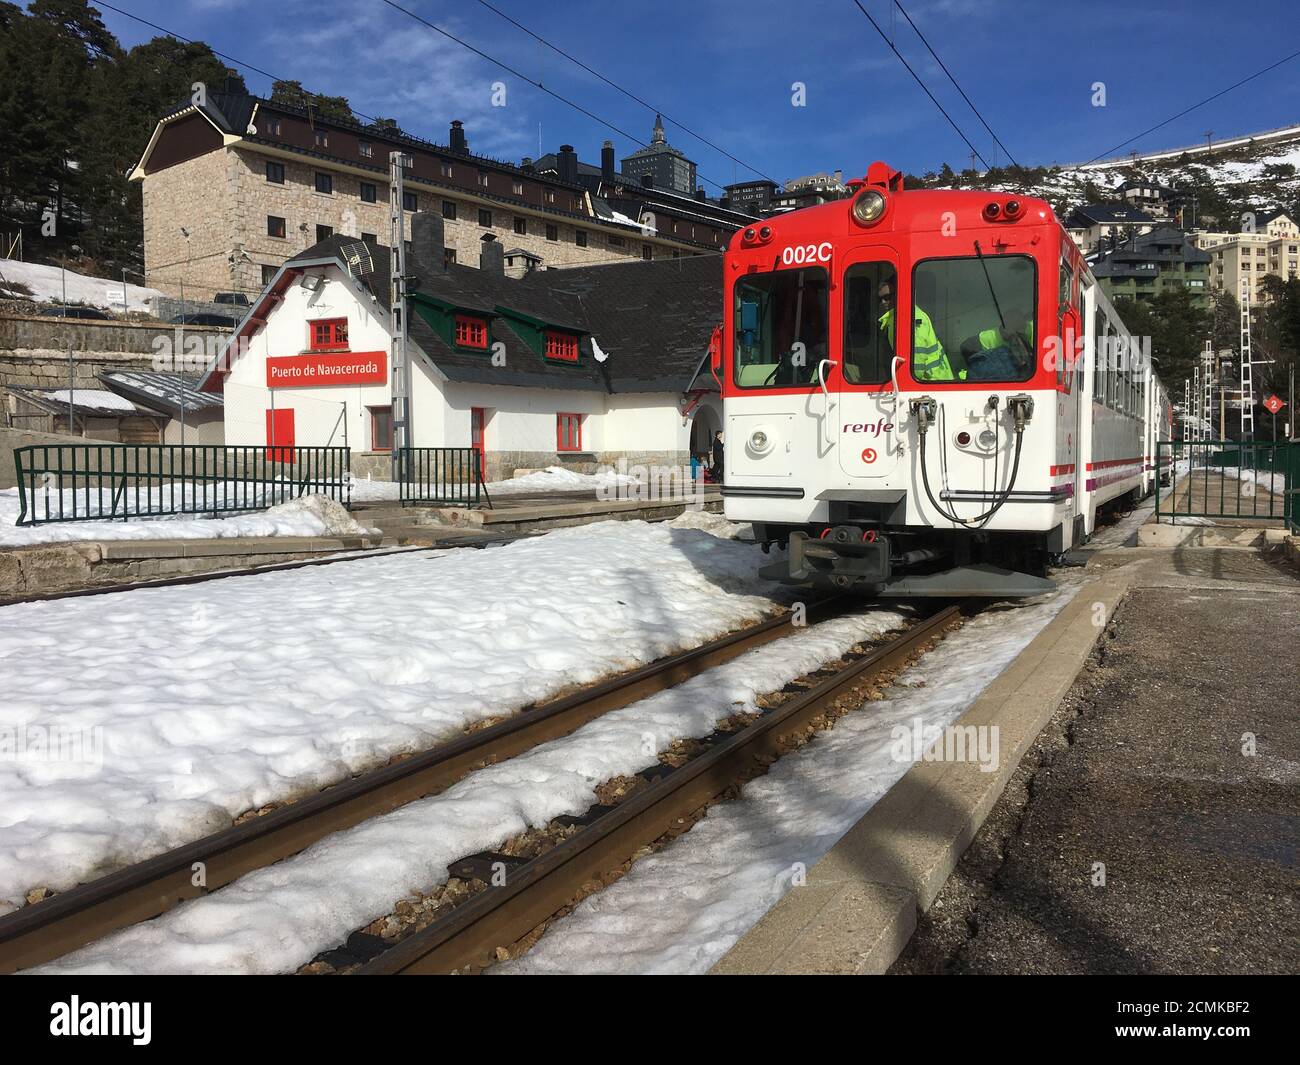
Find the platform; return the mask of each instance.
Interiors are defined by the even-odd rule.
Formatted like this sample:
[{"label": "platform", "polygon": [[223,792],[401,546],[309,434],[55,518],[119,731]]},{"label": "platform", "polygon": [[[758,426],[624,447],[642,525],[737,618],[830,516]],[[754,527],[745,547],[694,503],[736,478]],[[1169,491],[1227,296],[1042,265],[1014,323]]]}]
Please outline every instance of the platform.
[{"label": "platform", "polygon": [[[1105,547],[1091,555],[1085,587],[961,716],[958,725],[998,726],[1003,760],[994,774],[971,763],[918,762],[808,873],[806,886],[794,888],[714,966],[717,973],[881,973],[891,970],[917,972],[1256,971],[1278,962],[1292,947],[1263,946],[1261,940],[1300,942],[1300,914],[1287,901],[1295,888],[1296,860],[1300,682],[1300,571],[1282,562],[1283,548],[1246,545],[1203,547]],[[1073,734],[1049,747],[1047,774],[1034,751],[1053,721]],[[1244,733],[1256,735],[1262,757],[1247,759],[1240,751]],[[1093,862],[1106,862],[1110,888],[1092,887]],[[1072,706],[1092,705],[1085,742]],[[966,878],[951,875],[974,840]]]}]

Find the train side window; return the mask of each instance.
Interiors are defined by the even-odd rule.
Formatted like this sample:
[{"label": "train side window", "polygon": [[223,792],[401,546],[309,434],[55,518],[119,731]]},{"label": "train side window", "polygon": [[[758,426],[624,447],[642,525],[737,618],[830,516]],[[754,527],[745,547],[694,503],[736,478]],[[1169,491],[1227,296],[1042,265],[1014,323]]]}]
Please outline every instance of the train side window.
[{"label": "train side window", "polygon": [[1101,402],[1104,398],[1103,384],[1105,371],[1106,353],[1108,347],[1107,328],[1108,324],[1102,311],[1098,306],[1095,316],[1093,363],[1094,369],[1094,399]]},{"label": "train side window", "polygon": [[896,341],[890,315],[894,306],[893,300],[897,292],[897,273],[889,262],[855,263],[844,274],[844,316],[843,371],[846,382],[857,384],[882,384],[891,380],[891,366],[896,350]]}]

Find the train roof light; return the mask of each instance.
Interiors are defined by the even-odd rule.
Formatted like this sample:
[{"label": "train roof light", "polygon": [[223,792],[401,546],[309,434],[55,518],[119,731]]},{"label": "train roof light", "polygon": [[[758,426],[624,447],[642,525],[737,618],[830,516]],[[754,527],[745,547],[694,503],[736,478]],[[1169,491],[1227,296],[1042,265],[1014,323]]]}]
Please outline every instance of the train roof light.
[{"label": "train roof light", "polygon": [[886,208],[886,200],[883,194],[874,188],[866,188],[853,200],[852,214],[855,221],[861,225],[874,225],[883,215]]},{"label": "train roof light", "polygon": [[987,203],[983,210],[983,214],[986,220],[992,221],[998,219],[1001,215],[1002,208],[1000,204],[995,201]]}]

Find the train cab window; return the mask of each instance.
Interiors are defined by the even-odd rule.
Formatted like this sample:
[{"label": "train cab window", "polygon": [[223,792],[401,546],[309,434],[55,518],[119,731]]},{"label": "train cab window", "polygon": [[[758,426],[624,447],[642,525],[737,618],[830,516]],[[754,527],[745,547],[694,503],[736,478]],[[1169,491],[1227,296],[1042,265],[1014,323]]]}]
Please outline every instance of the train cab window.
[{"label": "train cab window", "polygon": [[1038,337],[1035,328],[1036,265],[1027,255],[984,255],[963,258],[923,260],[913,272],[913,325],[911,365],[913,376],[923,382],[964,381],[1019,382],[1029,380],[1035,372]]},{"label": "train cab window", "polygon": [[891,381],[891,365],[896,349],[892,326],[893,298],[897,290],[897,278],[892,263],[855,263],[844,274],[844,309],[845,326],[843,356],[843,375],[848,383],[878,385]]},{"label": "train cab window", "polygon": [[780,388],[813,386],[816,382],[819,364],[828,354],[828,275],[821,266],[744,275],[736,281],[733,297],[735,347],[733,372],[736,385],[746,388]]}]

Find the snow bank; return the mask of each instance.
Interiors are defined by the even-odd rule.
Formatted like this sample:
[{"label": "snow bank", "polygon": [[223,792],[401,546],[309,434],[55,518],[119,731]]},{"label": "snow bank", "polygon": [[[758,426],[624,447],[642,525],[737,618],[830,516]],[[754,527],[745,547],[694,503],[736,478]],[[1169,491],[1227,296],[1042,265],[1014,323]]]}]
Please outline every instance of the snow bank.
[{"label": "snow bank", "polygon": [[0,607],[0,670],[7,680],[0,708],[0,738],[21,739],[37,728],[98,739],[99,757],[86,760],[0,757],[0,909],[17,904],[31,887],[64,888],[221,828],[242,812],[315,790],[402,753],[426,748],[473,723],[703,642],[768,614],[775,605],[755,573],[760,557],[753,548],[699,531],[635,522],[609,522],[569,529],[483,551],[387,556],[181,587]]},{"label": "snow bank", "polygon": [[[84,304],[107,310],[122,310],[121,305],[109,302],[108,289],[120,292],[123,281],[92,277],[71,271],[63,271],[58,267],[25,262],[9,259],[0,259],[0,273],[8,283],[25,285],[35,300],[64,303],[66,279],[66,302]],[[130,284],[126,286],[127,310],[146,312],[148,300],[162,295],[160,290]]]},{"label": "snow bank", "polygon": [[789,890],[796,867],[810,868],[913,764],[895,757],[893,730],[922,718],[923,727],[946,725],[956,720],[983,690],[1075,595],[1081,582],[1077,577],[1056,593],[1032,605],[994,608],[969,622],[901,676],[887,698],[844,717],[800,751],[775,763],[769,773],[747,785],[738,801],[716,805],[702,821],[660,853],[643,858],[616,884],[580,903],[570,915],[555,923],[530,953],[496,971],[523,973],[704,973]]},{"label": "snow bank", "polygon": [[[379,535],[379,530],[368,528],[355,521],[341,503],[319,495],[296,498],[261,511],[236,514],[221,518],[207,518],[191,514],[134,518],[128,521],[110,520],[56,523],[27,527],[15,526],[19,511],[18,489],[0,489],[0,548],[77,541],[230,538],[234,537]],[[77,490],[77,505],[83,511],[98,505],[98,494]],[[156,502],[167,498],[168,488],[153,489]],[[177,485],[177,499],[192,491],[192,486]],[[65,492],[64,506],[72,512],[72,490]],[[133,504],[133,492],[128,494],[127,506]],[[237,497],[233,487],[230,498]],[[207,486],[211,496],[214,486]],[[57,512],[57,503],[50,508]]]},{"label": "snow bank", "polygon": [[322,840],[296,857],[249,875],[220,891],[80,951],[46,967],[46,971],[93,973],[270,973],[292,971],[358,928],[391,911],[395,902],[415,889],[429,889],[446,881],[449,861],[502,843],[561,814],[579,814],[596,801],[595,787],[605,780],[644,768],[676,738],[708,735],[719,721],[737,711],[756,709],[755,698],[837,658],[857,642],[897,626],[903,615],[887,609],[822,624],[747,654],[671,689],[606,715],[570,735],[473,774],[443,793]]},{"label": "snow bank", "polygon": [[595,474],[583,474],[556,465],[544,470],[502,481],[488,483],[487,488],[491,494],[508,494],[516,492],[579,491],[593,491],[612,488],[619,485],[637,484],[636,478],[603,469]]}]

